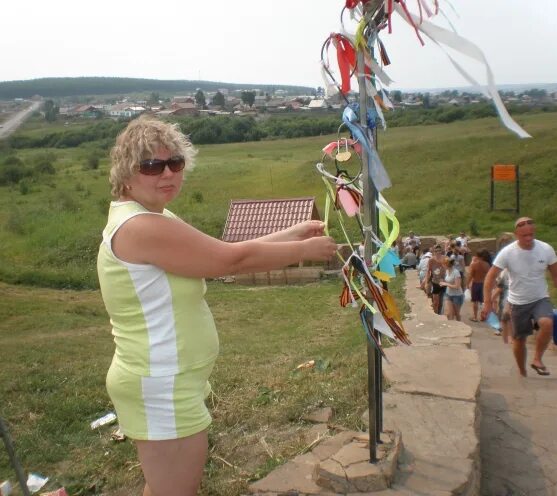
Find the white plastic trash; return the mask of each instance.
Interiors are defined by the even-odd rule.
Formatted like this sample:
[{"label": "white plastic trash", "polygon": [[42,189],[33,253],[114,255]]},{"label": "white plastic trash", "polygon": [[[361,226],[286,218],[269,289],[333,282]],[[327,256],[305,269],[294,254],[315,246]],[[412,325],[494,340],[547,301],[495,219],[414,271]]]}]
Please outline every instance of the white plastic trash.
[{"label": "white plastic trash", "polygon": [[471,300],[471,293],[470,289],[467,288],[464,292],[464,301],[466,302],[470,302]]},{"label": "white plastic trash", "polygon": [[95,429],[103,425],[110,424],[116,421],[117,417],[115,413],[111,412],[106,415],[94,421],[90,424],[91,429]]},{"label": "white plastic trash", "polygon": [[38,491],[47,483],[49,479],[33,473],[29,473],[27,482],[27,486],[30,492],[34,493]]},{"label": "white plastic trash", "polygon": [[1,483],[0,484],[0,496],[10,496],[12,492],[13,488],[9,480],[6,480]]}]

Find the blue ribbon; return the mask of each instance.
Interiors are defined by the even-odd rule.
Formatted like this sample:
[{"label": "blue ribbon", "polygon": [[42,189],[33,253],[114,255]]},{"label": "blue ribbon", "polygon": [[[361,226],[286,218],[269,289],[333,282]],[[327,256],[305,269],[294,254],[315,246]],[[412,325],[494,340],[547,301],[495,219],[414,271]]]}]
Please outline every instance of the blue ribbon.
[{"label": "blue ribbon", "polygon": [[391,186],[391,182],[389,177],[374,146],[372,146],[372,139],[371,130],[376,127],[377,112],[373,109],[367,109],[366,118],[368,129],[368,135],[365,134],[363,128],[358,122],[359,104],[355,103],[351,103],[344,109],[342,119],[344,123],[350,131],[353,138],[363,145],[367,153],[369,177],[378,192]]}]

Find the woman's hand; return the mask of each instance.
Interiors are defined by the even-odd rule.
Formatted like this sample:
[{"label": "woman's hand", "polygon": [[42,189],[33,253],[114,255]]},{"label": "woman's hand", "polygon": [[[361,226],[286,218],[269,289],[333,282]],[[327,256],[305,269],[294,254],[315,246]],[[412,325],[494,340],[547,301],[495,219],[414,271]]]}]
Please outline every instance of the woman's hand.
[{"label": "woman's hand", "polygon": [[303,258],[304,260],[323,261],[328,261],[333,257],[337,250],[337,245],[333,238],[326,236],[314,236],[303,241],[304,245]]},{"label": "woman's hand", "polygon": [[280,231],[263,236],[257,239],[260,241],[271,242],[303,241],[310,238],[323,236],[325,227],[323,222],[316,220],[312,220],[299,223]]},{"label": "woman's hand", "polygon": [[299,223],[292,226],[283,231],[283,232],[289,236],[289,241],[302,241],[314,237],[319,237],[324,235],[324,231],[325,225],[323,222],[316,220],[311,220]]}]

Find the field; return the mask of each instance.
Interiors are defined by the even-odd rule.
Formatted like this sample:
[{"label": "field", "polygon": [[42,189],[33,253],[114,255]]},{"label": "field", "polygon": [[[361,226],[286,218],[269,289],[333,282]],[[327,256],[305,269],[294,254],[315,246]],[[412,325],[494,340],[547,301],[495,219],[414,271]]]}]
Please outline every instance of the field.
[{"label": "field", "polygon": [[[29,179],[27,192],[18,186],[0,187],[0,344],[0,413],[9,423],[25,468],[51,477],[50,487],[64,485],[72,495],[103,494],[114,496],[137,494],[141,479],[132,443],[110,441],[110,426],[91,432],[89,423],[112,409],[103,384],[113,349],[109,325],[97,288],[94,263],[108,206],[107,157],[103,157],[97,170],[87,168],[87,157],[95,145],[53,150],[18,150],[17,157],[25,164],[32,164],[48,153],[57,173]],[[202,494],[231,496],[245,493],[248,481],[260,477],[285,460],[304,451],[313,439],[303,414],[319,406],[333,406],[336,424],[357,429],[366,404],[365,341],[355,311],[338,307],[339,282],[326,280],[314,285],[247,289],[211,281],[207,295],[220,332],[221,352],[212,380],[214,392],[209,404],[214,420],[210,433],[211,451]],[[521,141],[501,128],[495,118],[431,126],[393,129],[379,135],[379,149],[394,186],[383,193],[397,211],[404,232],[412,229],[419,234],[449,234],[464,229],[486,238],[511,229],[514,213],[489,211],[489,167],[495,163],[515,163],[521,167],[522,213],[537,219],[539,237],[557,245],[557,189],[554,177],[557,136],[554,114],[522,115],[519,121],[535,138]],[[321,148],[336,136],[199,147],[198,167],[186,177],[183,194],[171,207],[177,214],[214,236],[221,235],[230,199],[315,196],[322,210],[324,191],[314,166],[321,158]],[[0,448],[0,481],[13,476],[5,454]],[[315,358],[316,368],[295,372],[296,365]],[[402,300],[402,278],[396,278],[392,291]],[[0,166],[13,152],[1,149]],[[343,241],[336,227],[332,226],[338,240]],[[38,128],[21,132],[38,133]]]},{"label": "field", "polygon": [[[554,207],[557,197],[554,175],[557,146],[557,128],[554,114],[521,115],[519,121],[535,138],[521,141],[500,127],[496,119],[482,119],[442,125],[393,129],[379,135],[379,149],[395,186],[383,193],[397,211],[403,232],[412,229],[419,234],[441,234],[456,233],[462,229],[482,237],[493,236],[512,227],[513,212],[489,212],[489,167],[495,163],[514,163],[521,167],[521,213],[537,218],[540,238],[556,243],[557,211]],[[0,250],[4,258],[0,271],[0,280],[54,287],[95,288],[94,260],[110,197],[107,179],[108,158],[101,158],[99,170],[87,170],[86,162],[92,146],[82,146],[75,148],[48,150],[57,172],[29,183],[27,194],[22,194],[18,186],[0,187]],[[336,136],[200,146],[196,169],[186,177],[183,194],[170,208],[197,227],[215,236],[221,236],[230,199],[315,196],[321,210],[324,204],[324,191],[314,165],[321,159],[321,148]],[[18,150],[17,156],[26,163],[32,163],[45,154],[45,150]],[[498,197],[498,205],[512,207],[508,190],[507,195]],[[0,164],[11,152],[1,151]],[[332,229],[341,242],[340,233]]]},{"label": "field", "polygon": [[[331,406],[335,410],[335,423],[351,428],[361,427],[360,417],[367,405],[366,348],[356,309],[342,310],[338,304],[339,285],[336,280],[302,286],[250,288],[210,283],[207,296],[219,329],[221,352],[211,380],[214,392],[208,403],[214,420],[210,432],[211,453],[203,488],[204,495],[245,495],[248,481],[259,478],[280,463],[304,450],[315,438],[302,416],[318,406]],[[19,455],[26,469],[51,477],[50,487],[64,485],[72,495],[93,494],[139,494],[141,476],[131,441],[116,443],[109,438],[114,426],[92,431],[88,424],[112,409],[104,387],[104,379],[112,357],[113,345],[108,322],[98,291],[72,291],[11,286],[0,284],[0,335],[2,343],[2,366],[0,370],[0,414],[9,422]],[[4,451],[0,449],[0,480],[14,478]],[[311,359],[316,360],[316,368],[295,372],[296,366]],[[392,290],[401,298],[400,277]]]}]

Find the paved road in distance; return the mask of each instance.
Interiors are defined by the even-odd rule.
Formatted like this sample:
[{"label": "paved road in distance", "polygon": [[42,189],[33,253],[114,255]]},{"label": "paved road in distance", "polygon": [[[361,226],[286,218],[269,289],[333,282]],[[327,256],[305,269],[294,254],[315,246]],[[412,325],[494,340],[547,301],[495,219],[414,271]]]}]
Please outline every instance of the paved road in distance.
[{"label": "paved road in distance", "polygon": [[6,138],[16,130],[34,111],[39,109],[42,104],[42,102],[35,101],[27,108],[18,112],[13,115],[7,120],[0,124],[0,139]]}]

